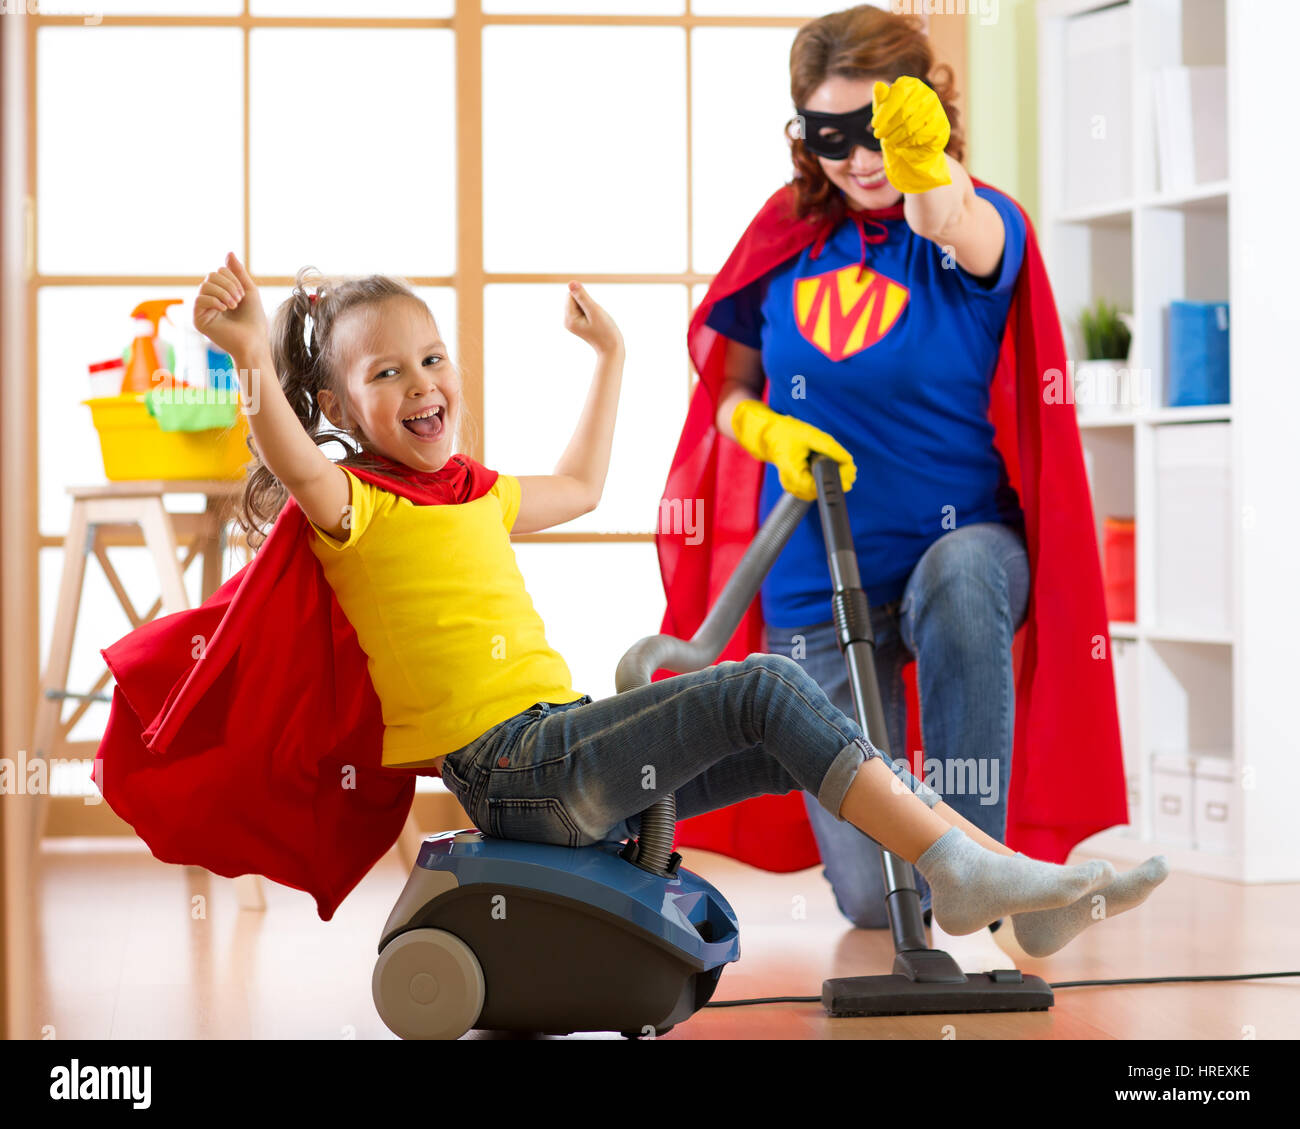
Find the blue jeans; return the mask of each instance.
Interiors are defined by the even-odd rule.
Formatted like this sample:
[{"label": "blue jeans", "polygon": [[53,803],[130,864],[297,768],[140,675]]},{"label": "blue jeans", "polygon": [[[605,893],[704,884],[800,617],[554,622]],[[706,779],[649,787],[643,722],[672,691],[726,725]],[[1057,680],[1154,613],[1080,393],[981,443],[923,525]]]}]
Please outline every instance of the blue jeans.
[{"label": "blue jeans", "polygon": [[[925,757],[922,776],[955,811],[997,841],[1004,841],[1014,727],[1014,676],[1011,651],[1013,638],[1027,611],[1030,567],[1020,531],[1001,523],[976,523],[947,532],[930,546],[911,573],[901,599],[871,610],[876,675],[881,695],[890,755],[904,758],[907,719],[902,674],[903,665],[915,656]],[[842,914],[860,928],[887,926],[880,852],[875,842],[847,823],[828,818],[817,803],[806,804],[825,870]],[[796,659],[841,711],[854,712],[847,665],[839,649],[833,622],[791,629],[767,627],[766,649]],[[922,875],[916,876],[923,909],[930,906],[930,891]]]},{"label": "blue jeans", "polygon": [[[539,702],[441,759],[441,777],[479,829],[490,836],[576,847],[639,835],[641,813],[660,797],[675,794],[678,818],[688,818],[756,796],[804,789],[825,807],[828,819],[836,821],[847,790],[864,760],[882,755],[865,739],[858,724],[833,706],[817,683],[792,658],[757,652],[740,662],[728,661],[594,701],[588,696],[566,704]],[[901,766],[892,766],[901,780],[931,807],[940,798]]]}]

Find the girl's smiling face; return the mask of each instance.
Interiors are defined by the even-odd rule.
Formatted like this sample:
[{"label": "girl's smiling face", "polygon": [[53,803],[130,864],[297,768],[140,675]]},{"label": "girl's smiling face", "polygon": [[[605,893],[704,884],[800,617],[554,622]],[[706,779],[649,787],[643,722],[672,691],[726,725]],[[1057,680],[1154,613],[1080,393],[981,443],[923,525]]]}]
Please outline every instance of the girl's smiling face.
[{"label": "girl's smiling face", "polygon": [[334,328],[346,382],[350,413],[343,412],[337,398],[326,389],[319,392],[321,408],[335,426],[354,431],[362,445],[415,470],[429,472],[441,469],[453,452],[461,393],[460,375],[449,359],[435,322],[421,302],[405,299],[390,299],[368,308],[345,314]]}]

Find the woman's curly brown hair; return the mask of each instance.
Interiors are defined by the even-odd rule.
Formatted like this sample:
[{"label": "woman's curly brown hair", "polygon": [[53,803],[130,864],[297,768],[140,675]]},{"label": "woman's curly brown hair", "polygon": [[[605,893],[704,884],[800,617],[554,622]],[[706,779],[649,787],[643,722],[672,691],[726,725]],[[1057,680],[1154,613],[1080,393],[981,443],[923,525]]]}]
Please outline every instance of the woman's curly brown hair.
[{"label": "woman's curly brown hair", "polygon": [[[800,27],[790,51],[791,95],[796,108],[805,107],[809,98],[832,74],[853,79],[882,76],[891,83],[904,74],[925,80],[932,87],[939,98],[950,125],[950,139],[944,151],[960,162],[964,154],[964,136],[955,104],[956,96],[954,71],[946,64],[935,66],[931,45],[920,17],[891,13],[871,5],[862,5],[823,16]],[[847,205],[842,191],[828,179],[817,156],[808,151],[801,138],[790,129],[800,121],[797,116],[785,125],[795,171],[792,183],[796,216],[835,225],[845,218]]]},{"label": "woman's curly brown hair", "polygon": [[[347,392],[345,365],[333,328],[346,313],[400,297],[428,307],[403,278],[381,275],[353,278],[324,276],[313,267],[302,267],[296,274],[292,294],[275,310],[270,327],[271,356],[281,388],[304,429],[318,446],[337,442],[344,450],[344,456],[334,461],[343,466],[384,471],[388,469],[365,445],[365,438],[335,428],[324,415],[317,395],[323,388],[333,392],[348,417],[354,417]],[[250,548],[258,549],[288,499],[288,491],[262,461],[250,434],[247,443],[253,458],[236,520],[246,534]],[[459,435],[452,448],[459,452]],[[312,320],[308,339],[308,316]],[[315,295],[307,292],[314,285]]]}]

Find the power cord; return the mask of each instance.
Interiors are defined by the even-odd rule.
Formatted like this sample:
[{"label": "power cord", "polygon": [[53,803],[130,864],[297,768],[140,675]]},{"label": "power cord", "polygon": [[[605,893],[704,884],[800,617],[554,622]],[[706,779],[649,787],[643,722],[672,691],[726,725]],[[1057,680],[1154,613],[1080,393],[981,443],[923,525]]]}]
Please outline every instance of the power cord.
[{"label": "power cord", "polygon": [[[1123,979],[1067,981],[1047,984],[1053,989],[1089,986],[1107,986],[1114,985],[1227,981],[1300,976],[1300,970],[1262,973],[1173,977],[1129,978]],[[822,996],[772,997],[708,1002],[705,1007],[725,1007],[786,1002],[811,1003],[822,1003]]]},{"label": "power cord", "polygon": [[1245,980],[1249,979],[1300,976],[1300,971],[1262,973],[1174,977],[1161,977],[1103,980],[1087,980],[1071,981],[1048,984],[1053,989],[1085,986],[1106,985],[1201,982]]}]

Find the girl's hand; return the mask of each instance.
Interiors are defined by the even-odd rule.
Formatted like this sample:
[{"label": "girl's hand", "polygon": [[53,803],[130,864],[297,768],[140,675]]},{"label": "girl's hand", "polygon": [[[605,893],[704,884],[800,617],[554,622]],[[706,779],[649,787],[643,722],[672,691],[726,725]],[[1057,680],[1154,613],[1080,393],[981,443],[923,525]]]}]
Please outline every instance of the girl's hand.
[{"label": "girl's hand", "polygon": [[874,110],[871,123],[874,135],[880,140],[887,179],[899,192],[915,194],[952,183],[944,152],[950,136],[950,125],[937,94],[917,78],[902,75],[892,85],[877,81],[873,88]]},{"label": "girl's hand", "polygon": [[592,346],[598,352],[610,352],[623,347],[622,335],[612,318],[585,290],[580,283],[570,281],[564,321],[565,328]]},{"label": "girl's hand", "polygon": [[198,330],[236,359],[250,358],[269,346],[269,329],[258,288],[234,253],[229,252],[223,267],[208,274],[201,285],[194,304],[193,323]]}]

